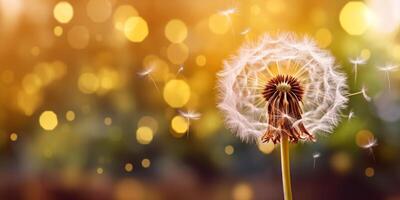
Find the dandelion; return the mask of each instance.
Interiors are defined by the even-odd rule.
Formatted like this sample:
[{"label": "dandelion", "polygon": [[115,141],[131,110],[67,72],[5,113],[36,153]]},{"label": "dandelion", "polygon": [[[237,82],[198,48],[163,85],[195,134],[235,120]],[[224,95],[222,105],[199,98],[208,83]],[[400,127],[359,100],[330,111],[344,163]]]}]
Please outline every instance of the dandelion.
[{"label": "dandelion", "polygon": [[367,143],[361,147],[364,149],[367,149],[372,156],[374,161],[375,161],[375,155],[374,157],[373,147],[377,146],[378,145],[377,141],[378,142],[376,138],[372,138],[374,139],[370,139],[369,138],[368,143]]},{"label": "dandelion", "polygon": [[153,65],[151,65],[147,67],[141,71],[140,70],[137,74],[142,77],[147,77],[151,80],[158,92],[160,92],[159,87],[158,88],[157,84],[151,74],[154,72],[155,68],[155,66]]},{"label": "dandelion", "polygon": [[237,55],[224,62],[224,69],[218,73],[219,85],[219,102],[218,106],[225,116],[225,125],[243,140],[248,142],[255,141],[280,143],[281,151],[282,176],[285,199],[291,199],[289,155],[289,142],[294,143],[306,141],[316,141],[316,133],[330,133],[339,122],[341,117],[341,110],[345,108],[348,99],[345,95],[347,91],[346,78],[344,74],[338,71],[338,67],[334,66],[334,59],[329,52],[319,49],[313,40],[306,37],[301,39],[292,34],[281,34],[277,36],[265,35],[255,43],[245,44],[239,51]]},{"label": "dandelion", "polygon": [[389,90],[391,88],[390,79],[390,72],[397,71],[399,67],[400,66],[396,65],[388,64],[390,65],[381,66],[383,67],[378,67],[379,70],[384,72],[386,76],[388,82],[388,86]]},{"label": "dandelion", "polygon": [[189,135],[190,124],[191,120],[196,120],[200,119],[201,115],[200,113],[190,110],[185,112],[185,111],[178,110],[180,111],[178,111],[179,113],[182,117],[186,118],[188,124],[187,135]]},{"label": "dandelion", "polygon": [[316,166],[316,160],[320,157],[320,153],[319,152],[315,152],[314,154],[313,152],[313,166],[314,170]]},{"label": "dandelion", "polygon": [[355,76],[354,79],[354,84],[356,84],[357,80],[358,67],[359,65],[363,65],[366,64],[366,59],[361,57],[355,57],[357,58],[353,58],[349,59],[350,63],[354,64],[353,65],[354,75]]}]

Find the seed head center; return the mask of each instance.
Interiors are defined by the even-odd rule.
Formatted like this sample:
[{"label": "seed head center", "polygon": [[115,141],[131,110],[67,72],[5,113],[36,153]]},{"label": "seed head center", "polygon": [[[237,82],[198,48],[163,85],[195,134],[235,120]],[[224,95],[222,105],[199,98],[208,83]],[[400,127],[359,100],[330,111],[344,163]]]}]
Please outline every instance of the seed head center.
[{"label": "seed head center", "polygon": [[291,89],[291,85],[285,82],[277,84],[276,89],[281,92],[289,92]]}]

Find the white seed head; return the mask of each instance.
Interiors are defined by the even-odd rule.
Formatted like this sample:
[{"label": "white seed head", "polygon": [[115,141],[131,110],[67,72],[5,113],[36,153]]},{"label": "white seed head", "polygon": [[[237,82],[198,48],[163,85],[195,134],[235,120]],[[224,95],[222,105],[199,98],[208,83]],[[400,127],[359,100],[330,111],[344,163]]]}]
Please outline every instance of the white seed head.
[{"label": "white seed head", "polygon": [[346,76],[338,70],[334,59],[330,53],[317,47],[316,43],[308,37],[300,38],[293,34],[288,33],[284,33],[276,36],[272,36],[267,34],[263,36],[256,42],[249,42],[245,44],[239,50],[237,54],[230,59],[225,61],[223,69],[218,74],[218,79],[219,101],[218,106],[225,116],[225,123],[228,128],[244,141],[258,141],[267,129],[277,129],[277,127],[270,127],[268,120],[268,105],[262,94],[266,83],[278,74],[283,75],[290,75],[297,78],[304,88],[304,93],[302,103],[303,112],[301,122],[309,132],[314,135],[318,133],[330,133],[339,122],[341,117],[341,110],[345,108],[348,100],[346,95],[347,91]]},{"label": "white seed head", "polygon": [[185,112],[186,111],[182,111],[180,110],[177,112],[181,113],[179,114],[185,118],[192,120],[196,120],[200,119],[201,115],[200,113],[190,110]]},{"label": "white seed head", "polygon": [[228,8],[219,12],[220,14],[228,17],[229,16],[236,13],[237,12],[237,8],[235,7],[230,7],[232,8]]},{"label": "white seed head", "polygon": [[249,28],[244,29],[242,32],[239,33],[242,35],[246,35],[252,30]]},{"label": "white seed head", "polygon": [[379,66],[378,68],[380,71],[389,72],[397,71],[399,67],[398,65],[391,64],[387,64],[389,65]]},{"label": "white seed head", "polygon": [[362,146],[362,148],[367,149],[369,149],[378,145],[377,142],[378,142],[376,138],[373,139],[368,141],[368,143]]},{"label": "white seed head", "polygon": [[314,154],[313,152],[313,158],[315,159],[320,157],[320,153],[319,152],[315,152]]},{"label": "white seed head", "polygon": [[361,57],[354,57],[356,58],[351,58],[349,59],[350,63],[352,63],[354,65],[361,65],[366,64],[366,59]]},{"label": "white seed head", "polygon": [[137,74],[140,76],[146,76],[150,74],[154,71],[155,67],[152,65],[151,65],[147,67],[141,71],[140,70]]}]

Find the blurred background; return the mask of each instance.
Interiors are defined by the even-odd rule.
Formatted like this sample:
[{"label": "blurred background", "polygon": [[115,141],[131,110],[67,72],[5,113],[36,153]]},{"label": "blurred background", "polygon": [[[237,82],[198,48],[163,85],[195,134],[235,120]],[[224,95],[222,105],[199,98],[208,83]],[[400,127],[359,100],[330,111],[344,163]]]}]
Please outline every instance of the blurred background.
[{"label": "blurred background", "polygon": [[222,61],[234,53],[243,42],[252,41],[265,32],[291,31],[312,36],[320,47],[331,51],[347,75],[350,92],[358,94],[350,97],[349,108],[343,112],[343,121],[332,136],[320,136],[317,143],[291,145],[291,159],[293,192],[296,199],[378,199],[393,200],[400,199],[400,74],[396,66],[400,61],[400,2],[396,0],[343,1],[311,0],[304,1],[286,0],[107,0],[57,1],[53,0],[0,0],[0,199],[231,199],[238,200],[261,199],[282,199],[279,151],[272,143],[260,144],[244,144],[224,128],[222,117],[216,108],[216,72],[222,68]]}]

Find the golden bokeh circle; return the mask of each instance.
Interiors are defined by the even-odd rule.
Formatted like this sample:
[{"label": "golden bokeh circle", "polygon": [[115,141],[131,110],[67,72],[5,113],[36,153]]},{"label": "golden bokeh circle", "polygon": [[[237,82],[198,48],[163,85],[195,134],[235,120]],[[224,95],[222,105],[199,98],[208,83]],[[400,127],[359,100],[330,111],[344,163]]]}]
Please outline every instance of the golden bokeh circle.
[{"label": "golden bokeh circle", "polygon": [[265,154],[269,154],[274,150],[275,146],[276,145],[272,142],[259,142],[258,147],[258,148],[261,152]]},{"label": "golden bokeh circle", "polygon": [[55,6],[53,10],[53,15],[56,20],[60,23],[64,23],[63,24],[70,22],[71,19],[73,18],[74,12],[72,5],[68,2],[64,1],[59,1]]},{"label": "golden bokeh circle", "polygon": [[112,7],[111,3],[107,0],[89,0],[89,2],[87,4],[86,9],[88,17],[94,22],[99,23],[104,22],[111,16],[112,12]]},{"label": "golden bokeh circle", "polygon": [[122,31],[124,30],[124,25],[127,19],[130,17],[138,16],[139,14],[138,12],[133,6],[129,5],[121,5],[119,6],[118,6],[113,15],[114,25],[117,30]]},{"label": "golden bokeh circle", "polygon": [[219,13],[215,14],[214,14],[209,17],[208,25],[211,32],[215,34],[222,35],[228,32],[230,27],[231,27],[231,24],[229,20],[228,16],[223,15]]},{"label": "golden bokeh circle", "polygon": [[84,26],[83,26],[77,25],[79,26],[75,26],[70,29],[67,35],[67,39],[70,46],[75,49],[82,49],[86,48],[89,43],[90,37],[89,30]]},{"label": "golden bokeh circle", "polygon": [[39,123],[41,127],[45,130],[50,131],[55,129],[58,124],[58,119],[56,113],[55,113],[52,111],[45,111],[40,115],[39,119]]},{"label": "golden bokeh circle", "polygon": [[91,73],[85,73],[81,74],[78,80],[78,87],[81,92],[86,94],[90,94],[94,93],[98,90],[100,86],[100,82],[98,78],[95,74]]},{"label": "golden bokeh circle", "polygon": [[164,99],[170,107],[177,108],[182,107],[187,104],[188,100],[189,102],[191,92],[189,86],[184,80],[180,80],[174,79],[169,81],[168,81],[164,87],[163,94]]},{"label": "golden bokeh circle", "polygon": [[177,65],[182,64],[186,61],[189,55],[189,48],[183,43],[173,43],[169,45],[167,49],[167,56],[170,62]]},{"label": "golden bokeh circle", "polygon": [[124,28],[124,33],[126,37],[129,41],[137,43],[141,42],[148,36],[149,32],[148,26],[146,21],[142,18],[138,16],[132,16],[134,17],[130,17],[125,21]]},{"label": "golden bokeh circle", "polygon": [[150,144],[153,139],[153,130],[151,128],[144,126],[140,127],[139,127],[136,132],[136,138],[138,142],[138,143],[143,144]]},{"label": "golden bokeh circle", "polygon": [[187,132],[189,128],[189,124],[187,119],[179,115],[177,116],[175,116],[171,121],[171,126],[174,131],[179,134],[183,134]]},{"label": "golden bokeh circle", "polygon": [[181,20],[177,19],[171,19],[167,24],[165,28],[164,33],[166,37],[170,42],[175,43],[180,43],[184,41],[186,39],[188,31],[187,28],[186,24]]},{"label": "golden bokeh circle", "polygon": [[343,7],[340,13],[339,18],[340,23],[342,27],[348,34],[353,35],[360,35],[364,33],[368,28],[370,24],[369,16],[370,14],[369,8],[362,2],[360,1],[350,1]]}]

